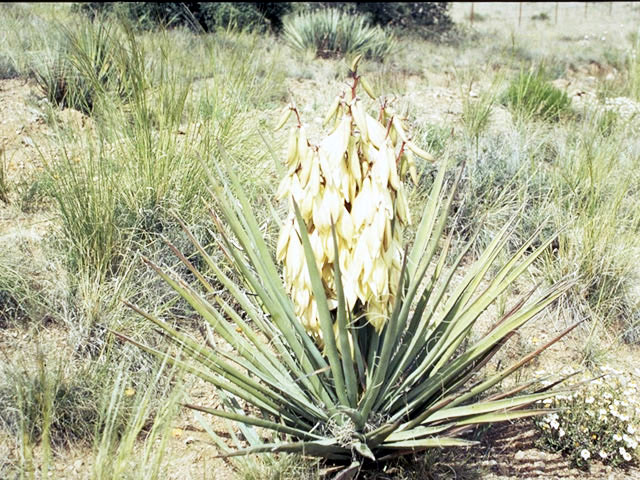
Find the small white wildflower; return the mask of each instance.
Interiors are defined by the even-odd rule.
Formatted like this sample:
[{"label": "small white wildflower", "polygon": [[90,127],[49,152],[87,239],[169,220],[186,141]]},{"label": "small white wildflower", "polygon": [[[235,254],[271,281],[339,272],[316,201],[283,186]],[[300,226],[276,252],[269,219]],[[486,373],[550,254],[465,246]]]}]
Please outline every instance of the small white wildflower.
[{"label": "small white wildflower", "polygon": [[565,434],[565,432],[563,428],[561,428],[558,430],[558,434],[559,438],[562,438]]},{"label": "small white wildflower", "polygon": [[629,434],[633,434],[637,431],[636,430],[633,425],[629,424],[627,427],[627,431]]},{"label": "small white wildflower", "polygon": [[603,416],[607,414],[607,411],[605,409],[601,408],[600,408],[598,412],[601,415],[599,416]]},{"label": "small white wildflower", "polygon": [[586,413],[589,417],[593,417],[595,415],[593,411],[589,410],[587,410]]},{"label": "small white wildflower", "polygon": [[605,451],[601,450],[600,449],[599,455],[602,459],[606,459],[608,455],[607,454]]},{"label": "small white wildflower", "polygon": [[554,401],[553,400],[552,398],[548,398],[543,400],[543,404],[550,404]]},{"label": "small white wildflower", "polygon": [[621,441],[622,439],[622,437],[620,435],[616,434],[613,435],[613,440],[616,441]]},{"label": "small white wildflower", "polygon": [[559,424],[556,420],[552,420],[550,423],[551,428],[554,429],[554,430],[559,428]]},{"label": "small white wildflower", "polygon": [[619,450],[620,455],[622,456],[625,461],[630,461],[632,457],[631,456],[624,448],[625,447],[620,447]]},{"label": "small white wildflower", "polygon": [[626,434],[623,434],[622,437],[627,446],[632,450],[634,450],[637,448],[638,444],[634,439]]},{"label": "small white wildflower", "polygon": [[585,403],[590,404],[594,403],[595,400],[593,396],[591,396],[586,399],[585,398]]},{"label": "small white wildflower", "polygon": [[608,392],[606,392],[602,394],[603,398],[607,399],[611,399],[614,397]]},{"label": "small white wildflower", "polygon": [[586,449],[582,449],[580,453],[580,455],[584,460],[588,460],[591,456],[590,451]]}]

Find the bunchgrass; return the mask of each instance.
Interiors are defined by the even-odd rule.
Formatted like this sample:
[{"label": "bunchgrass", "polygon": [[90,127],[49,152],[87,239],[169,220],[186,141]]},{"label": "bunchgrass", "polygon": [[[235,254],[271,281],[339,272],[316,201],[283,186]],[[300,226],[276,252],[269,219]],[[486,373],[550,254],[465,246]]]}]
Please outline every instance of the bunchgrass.
[{"label": "bunchgrass", "polygon": [[[127,68],[130,93],[126,98],[112,97],[110,90],[102,90],[99,77],[92,80],[92,89],[99,94],[100,109],[94,111],[95,126],[80,131],[60,126],[57,134],[58,160],[45,159],[52,183],[51,193],[57,203],[72,270],[95,270],[101,275],[113,275],[124,257],[128,256],[133,243],[143,243],[164,232],[171,210],[179,212],[188,220],[203,213],[203,166],[213,161],[214,153],[223,151],[239,161],[247,162],[246,151],[254,151],[246,170],[265,183],[269,181],[256,166],[268,156],[257,133],[259,125],[251,115],[255,108],[271,101],[278,81],[277,68],[267,73],[258,61],[259,50],[248,56],[242,54],[258,37],[222,35],[205,42],[204,53],[209,62],[199,72],[192,63],[180,69],[180,59],[169,62],[171,39],[167,34],[153,33],[160,53],[152,69],[146,68],[146,40],[137,40],[129,31],[127,48],[114,55],[112,61]],[[101,30],[94,26],[91,31],[98,35]],[[191,81],[204,73],[205,79]],[[239,156],[240,145],[244,154]]]},{"label": "bunchgrass", "polygon": [[581,279],[580,287],[575,296],[577,312],[604,323],[608,327],[615,327],[623,332],[633,318],[636,307],[633,297],[632,290],[637,273],[634,266],[634,253],[638,247],[638,240],[635,234],[637,223],[635,211],[638,207],[638,199],[632,194],[637,184],[638,179],[625,173],[636,168],[637,160],[624,143],[630,132],[624,123],[604,135],[602,129],[602,117],[607,114],[597,110],[592,112],[568,135],[558,158],[558,175],[554,175],[556,201],[562,213],[557,219],[565,223],[566,228],[558,238],[559,250],[557,258],[550,260],[546,270],[552,277],[565,274],[574,269]]},{"label": "bunchgrass", "polygon": [[479,142],[481,135],[483,135],[489,126],[493,109],[497,101],[500,78],[497,75],[493,84],[486,90],[479,92],[473,90],[473,78],[469,79],[468,87],[461,85],[462,107],[462,124],[465,134],[473,144],[475,148],[475,157],[478,157]]},{"label": "bunchgrass", "polygon": [[540,67],[528,72],[522,71],[512,80],[503,96],[503,103],[509,107],[517,120],[536,119],[548,121],[556,121],[569,112],[571,101],[566,93],[550,84],[546,77],[544,68]]},{"label": "bunchgrass", "polygon": [[0,149],[0,201],[6,204],[10,203],[9,202],[9,198],[10,186],[8,176],[8,162],[6,161],[6,157],[4,149]]}]

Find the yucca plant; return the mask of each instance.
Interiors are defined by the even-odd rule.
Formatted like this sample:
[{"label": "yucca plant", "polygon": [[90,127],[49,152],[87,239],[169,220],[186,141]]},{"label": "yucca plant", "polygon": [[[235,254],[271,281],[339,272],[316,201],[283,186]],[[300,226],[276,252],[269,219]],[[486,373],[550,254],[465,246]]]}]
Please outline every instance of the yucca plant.
[{"label": "yucca plant", "polygon": [[[495,390],[502,381],[576,326],[511,365],[483,378],[480,371],[520,327],[543,310],[570,286],[562,281],[534,298],[531,291],[477,339],[470,338],[475,322],[551,243],[549,238],[531,252],[534,234],[492,278],[485,278],[514,227],[515,220],[505,226],[458,282],[453,279],[466,252],[446,264],[453,238],[442,238],[457,179],[447,188],[445,163],[440,166],[412,246],[402,248],[396,231],[409,221],[407,212],[402,212],[402,169],[411,165],[404,152],[430,157],[411,142],[401,122],[384,101],[377,119],[367,114],[361,98],[357,94],[360,85],[371,91],[356,71],[357,62],[351,67],[351,86],[333,105],[327,120],[334,120],[335,130],[318,146],[310,146],[300,123],[294,126],[289,149],[289,174],[280,193],[293,196],[290,205],[293,212],[279,246],[285,265],[284,283],[236,174],[228,166],[210,178],[216,209],[210,210],[219,233],[220,247],[246,284],[240,287],[185,228],[216,282],[216,286],[174,247],[174,252],[196,277],[206,293],[147,262],[202,317],[206,327],[235,349],[233,356],[216,348],[213,335],[203,344],[162,319],[129,305],[158,327],[183,352],[169,360],[216,387],[222,406],[216,409],[191,404],[187,407],[236,422],[249,446],[232,451],[210,431],[227,456],[264,452],[297,452],[343,463],[342,478],[353,477],[366,459],[379,461],[433,447],[469,445],[475,443],[460,436],[474,426],[535,415],[546,410],[528,408],[553,394],[533,383]],[[350,229],[341,224],[347,216],[364,216]],[[381,233],[367,228],[378,224],[380,211],[384,213]],[[144,351],[163,357],[167,354],[138,343]],[[359,247],[359,239],[369,243],[369,250]],[[221,284],[231,297],[218,295]],[[303,204],[312,193],[311,206]],[[316,231],[321,241],[311,240]],[[288,110],[298,115],[294,105]]]},{"label": "yucca plant", "polygon": [[395,43],[393,37],[377,26],[370,26],[364,16],[342,12],[336,9],[327,8],[316,11],[303,12],[284,20],[283,34],[285,39],[293,48],[304,51],[311,50],[318,56],[323,57],[338,55],[352,55],[360,52],[369,58],[382,61],[391,51]]}]

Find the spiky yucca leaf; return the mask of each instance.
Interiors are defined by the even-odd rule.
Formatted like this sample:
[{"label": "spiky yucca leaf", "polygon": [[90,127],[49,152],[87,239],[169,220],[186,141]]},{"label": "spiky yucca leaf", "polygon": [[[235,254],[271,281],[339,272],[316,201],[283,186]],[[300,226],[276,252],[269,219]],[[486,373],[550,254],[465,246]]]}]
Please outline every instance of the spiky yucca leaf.
[{"label": "spiky yucca leaf", "polygon": [[[493,276],[488,275],[515,225],[510,221],[454,286],[454,272],[458,272],[464,252],[446,268],[451,239],[441,242],[457,179],[449,186],[445,180],[446,165],[440,165],[412,247],[405,252],[395,302],[381,331],[362,318],[353,317],[347,306],[335,224],[330,232],[336,260],[333,264],[338,308],[331,312],[301,211],[295,203],[296,220],[325,342],[322,350],[302,325],[236,175],[229,166],[222,166],[218,176],[209,176],[216,209],[210,213],[218,229],[221,248],[247,285],[248,291],[236,285],[192,235],[184,228],[217,281],[227,289],[244,316],[235,311],[185,257],[175,250],[182,262],[192,271],[206,293],[150,264],[174,290],[194,308],[207,326],[235,349],[232,356],[193,338],[148,313],[139,312],[155,324],[182,350],[182,357],[169,360],[215,386],[226,408],[218,409],[187,405],[197,410],[237,422],[250,446],[233,451],[230,456],[264,452],[298,452],[343,462],[353,468],[352,460],[380,459],[437,446],[469,445],[460,435],[474,425],[530,416],[540,411],[527,407],[552,394],[529,385],[485,398],[488,391],[576,326],[510,366],[482,379],[477,374],[518,329],[566,291],[570,282],[562,282],[533,297],[532,291],[497,321],[487,333],[462,349],[479,317],[550,244],[550,239],[533,248],[537,233]],[[163,353],[140,344],[143,350],[162,357]],[[265,441],[265,431],[272,431]]]}]

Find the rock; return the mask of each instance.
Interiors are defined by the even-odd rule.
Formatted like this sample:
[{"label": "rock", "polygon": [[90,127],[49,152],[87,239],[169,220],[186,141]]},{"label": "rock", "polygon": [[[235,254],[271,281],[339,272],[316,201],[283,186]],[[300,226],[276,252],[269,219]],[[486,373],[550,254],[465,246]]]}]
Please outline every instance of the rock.
[{"label": "rock", "polygon": [[514,455],[514,459],[517,460],[522,460],[524,459],[526,455],[524,451],[520,450]]}]

